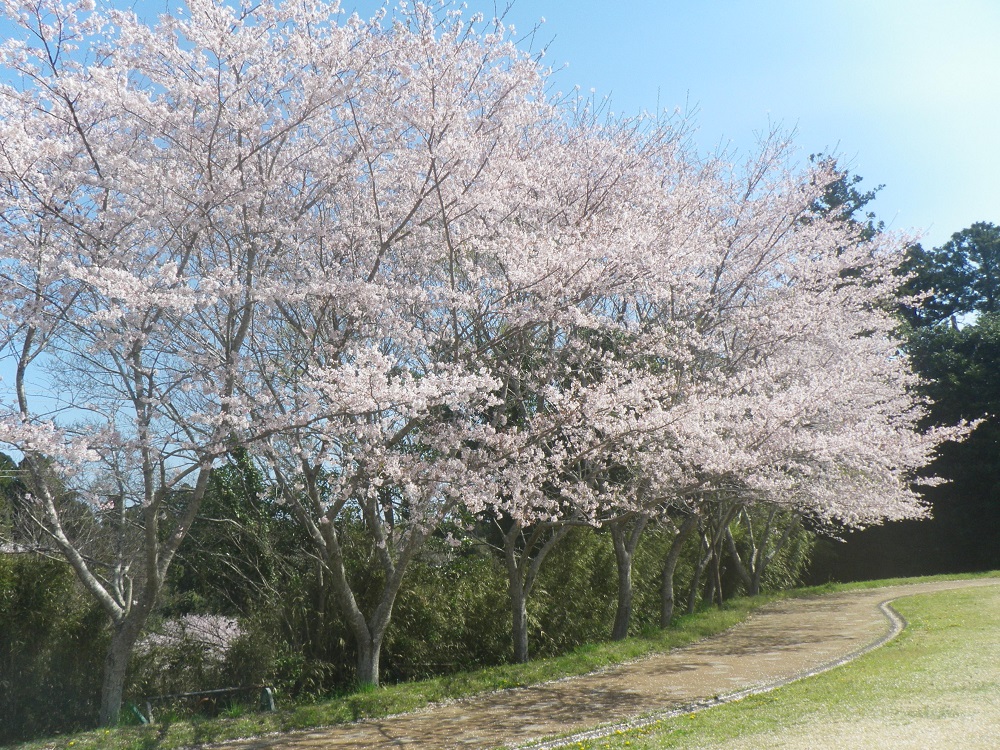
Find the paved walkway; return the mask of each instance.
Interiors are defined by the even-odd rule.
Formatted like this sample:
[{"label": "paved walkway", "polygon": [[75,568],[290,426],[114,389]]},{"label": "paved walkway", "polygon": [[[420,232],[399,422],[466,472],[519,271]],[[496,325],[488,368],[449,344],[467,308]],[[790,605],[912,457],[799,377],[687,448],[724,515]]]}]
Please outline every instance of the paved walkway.
[{"label": "paved walkway", "polygon": [[970,580],[926,583],[783,601],[762,608],[741,624],[725,632],[689,646],[592,674],[430,707],[413,713],[304,732],[232,743],[226,746],[256,750],[300,750],[326,748],[369,750],[409,747],[425,750],[510,747],[536,742],[544,737],[582,732],[598,726],[625,722],[712,705],[744,691],[758,692],[830,668],[886,641],[902,625],[883,604],[902,596],[970,586],[1000,585],[1000,579]]}]

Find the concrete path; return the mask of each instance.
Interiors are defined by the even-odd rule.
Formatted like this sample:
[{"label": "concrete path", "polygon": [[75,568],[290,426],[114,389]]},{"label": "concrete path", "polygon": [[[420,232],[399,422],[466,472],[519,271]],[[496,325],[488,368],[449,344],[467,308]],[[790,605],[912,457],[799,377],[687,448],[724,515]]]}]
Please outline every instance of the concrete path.
[{"label": "concrete path", "polygon": [[430,707],[417,712],[293,734],[284,734],[226,744],[227,748],[298,750],[326,748],[369,750],[409,747],[425,750],[510,747],[536,743],[534,747],[555,747],[567,743],[540,743],[541,738],[585,732],[595,727],[635,722],[703,708],[749,692],[760,692],[833,667],[888,641],[902,624],[884,603],[903,596],[970,586],[1000,586],[999,579],[926,583],[782,601],[757,610],[747,621],[725,632],[692,645],[592,674]]}]

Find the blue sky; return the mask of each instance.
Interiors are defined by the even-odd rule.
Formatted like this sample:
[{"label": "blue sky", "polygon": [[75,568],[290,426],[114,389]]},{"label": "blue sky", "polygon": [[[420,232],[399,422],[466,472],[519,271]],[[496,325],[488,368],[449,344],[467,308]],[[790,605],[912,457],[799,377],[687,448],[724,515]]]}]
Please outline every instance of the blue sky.
[{"label": "blue sky", "polygon": [[[925,246],[937,246],[974,221],[1000,222],[1000,1],[988,0],[686,0],[518,0],[507,18],[524,32],[545,17],[534,44],[548,44],[546,60],[555,69],[558,88],[568,91],[574,84],[610,97],[615,112],[697,107],[697,143],[707,151],[723,142],[744,150],[753,146],[755,134],[773,123],[796,129],[803,159],[815,151],[834,152],[869,186],[886,185],[873,208],[891,228],[921,232]],[[379,4],[367,0],[344,0],[344,8],[367,14]],[[493,14],[494,0],[469,0],[469,10]]]},{"label": "blue sky", "polygon": [[[775,124],[795,130],[803,161],[813,152],[835,153],[869,187],[885,184],[873,208],[890,228],[919,233],[926,247],[943,244],[951,234],[979,220],[1000,223],[1000,0],[617,0],[516,0],[506,19],[525,33],[545,18],[534,38],[535,48],[545,46],[557,89],[568,91],[575,85],[610,98],[612,111],[628,114],[674,108],[696,111],[696,142],[705,152],[725,144],[745,151],[753,146],[756,134]],[[151,18],[183,0],[112,0]],[[381,5],[381,0],[342,0],[343,9],[368,16]],[[468,12],[492,13],[507,0],[468,0]]]}]

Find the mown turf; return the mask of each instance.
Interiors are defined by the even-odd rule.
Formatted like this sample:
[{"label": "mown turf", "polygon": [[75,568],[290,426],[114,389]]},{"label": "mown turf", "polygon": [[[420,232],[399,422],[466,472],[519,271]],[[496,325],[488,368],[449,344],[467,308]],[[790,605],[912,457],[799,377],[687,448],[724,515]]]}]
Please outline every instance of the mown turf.
[{"label": "mown turf", "polygon": [[844,667],[772,692],[681,718],[666,720],[636,731],[618,733],[607,738],[572,745],[580,750],[622,750],[682,748],[689,750],[784,748],[791,750],[823,748],[1000,748],[1000,589],[991,587],[936,593],[902,598],[894,606],[910,623],[898,639]]}]

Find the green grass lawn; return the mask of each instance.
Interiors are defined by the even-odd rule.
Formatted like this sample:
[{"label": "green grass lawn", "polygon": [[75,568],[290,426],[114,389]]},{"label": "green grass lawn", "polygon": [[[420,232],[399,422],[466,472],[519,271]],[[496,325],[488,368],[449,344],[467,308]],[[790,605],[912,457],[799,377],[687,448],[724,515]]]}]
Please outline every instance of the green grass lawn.
[{"label": "green grass lawn", "polygon": [[922,748],[1000,748],[1000,590],[992,587],[907,597],[897,601],[896,608],[908,621],[908,626],[896,640],[850,664],[778,690],[680,718],[661,721],[646,728],[572,746],[592,750],[602,749],[679,748],[691,749],[826,748]]},{"label": "green grass lawn", "polygon": [[[686,644],[725,630],[743,619],[755,609],[781,596],[798,596],[936,579],[919,579],[878,581],[795,590],[781,595],[732,600],[723,610],[712,609],[679,619],[674,627],[650,636],[584,646],[565,656],[535,661],[525,665],[510,665],[363,691],[323,701],[287,707],[273,713],[252,713],[239,717],[165,722],[150,726],[91,731],[15,746],[21,750],[39,750],[46,748],[81,750],[172,750],[193,745],[336,724],[363,718],[374,718],[417,709],[433,702],[469,696],[500,689],[529,685],[585,673]],[[590,747],[691,747],[695,735],[699,742],[720,741],[727,747],[738,734],[725,734],[725,726],[738,726],[741,732],[756,727],[762,732],[782,732],[803,716],[807,727],[815,704],[832,699],[821,695],[807,699],[785,713],[766,718],[784,696],[814,683],[810,682],[746,701],[738,706],[712,710],[692,719],[657,725],[653,730],[593,743]],[[876,654],[875,658],[888,658],[929,632],[937,632],[935,615],[910,614],[908,602],[900,608],[914,623],[904,636]],[[996,597],[991,598],[993,632],[1000,636]],[[748,707],[748,718],[713,719]],[[839,671],[815,680],[827,681],[841,679]],[[839,687],[845,695],[853,695],[857,686]],[[860,662],[845,668],[853,674],[862,666]],[[982,592],[967,592],[968,597],[986,597]],[[993,654],[989,666],[1000,663]],[[960,627],[961,640],[968,637]],[[721,720],[720,729],[711,722]]]}]

